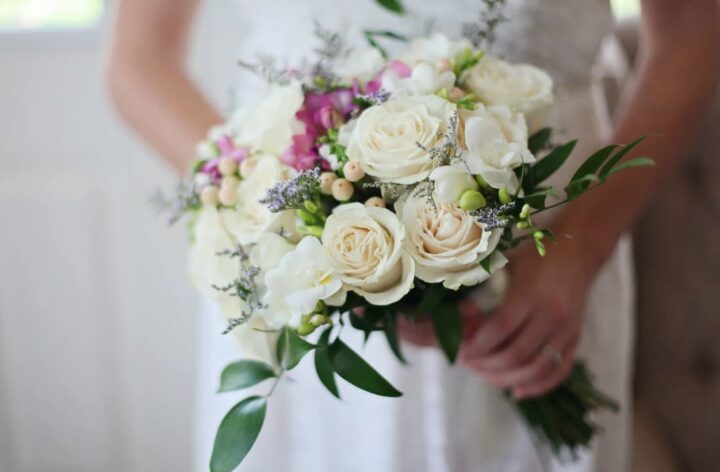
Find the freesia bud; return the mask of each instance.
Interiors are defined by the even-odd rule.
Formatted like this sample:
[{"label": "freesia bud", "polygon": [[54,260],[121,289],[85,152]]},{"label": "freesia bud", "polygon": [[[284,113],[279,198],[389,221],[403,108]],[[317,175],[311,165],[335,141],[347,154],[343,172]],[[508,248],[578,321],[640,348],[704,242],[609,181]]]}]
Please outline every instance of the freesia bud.
[{"label": "freesia bud", "polygon": [[306,336],[313,333],[314,332],[316,328],[313,324],[309,323],[301,323],[297,329],[297,333],[302,336]]},{"label": "freesia bud", "polygon": [[527,219],[531,210],[531,209],[530,205],[526,203],[527,204],[524,204],[519,215],[521,219]]},{"label": "freesia bud", "polygon": [[463,193],[460,199],[459,204],[460,208],[467,211],[471,211],[479,209],[485,207],[487,203],[485,198],[479,191],[470,190]]},{"label": "freesia bud", "polygon": [[498,193],[499,199],[501,203],[506,204],[510,203],[512,201],[512,197],[507,189],[503,187],[503,188],[500,189]]},{"label": "freesia bud", "polygon": [[325,316],[318,314],[312,316],[309,323],[317,327],[326,324],[327,318]]}]

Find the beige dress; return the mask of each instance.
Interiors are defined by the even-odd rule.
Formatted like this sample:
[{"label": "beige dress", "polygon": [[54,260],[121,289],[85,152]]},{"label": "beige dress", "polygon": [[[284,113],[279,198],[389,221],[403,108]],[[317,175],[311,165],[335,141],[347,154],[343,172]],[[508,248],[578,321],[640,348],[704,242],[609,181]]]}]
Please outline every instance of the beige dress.
[{"label": "beige dress", "polygon": [[[373,364],[406,394],[400,400],[375,397],[342,383],[343,402],[332,398],[317,381],[310,358],[290,374],[297,381],[281,383],[271,400],[264,430],[240,471],[271,471],[416,472],[486,471],[529,472],[542,470],[535,448],[524,425],[496,388],[485,385],[480,378],[460,367],[450,368],[439,351],[405,348],[411,365],[402,367],[390,353],[383,338],[372,339],[363,349],[360,338],[343,333]],[[236,0],[233,11],[225,1],[208,4],[217,40],[211,52],[216,61],[215,90],[225,93],[238,78],[232,65],[237,58],[251,59],[258,51],[289,59],[307,56],[313,49],[312,20],[317,18],[326,28],[356,30],[367,28],[419,33],[432,20],[434,29],[456,36],[463,22],[475,17],[481,2],[474,0],[439,1],[406,0],[410,18],[399,18],[380,9],[373,0]],[[583,158],[603,144],[600,121],[591,87],[591,69],[601,41],[613,24],[608,0],[509,0],[508,21],[499,31],[500,37],[493,51],[514,61],[527,61],[548,69],[557,84],[558,105],[553,120],[560,137],[581,138],[575,158]],[[588,298],[580,355],[589,363],[600,387],[623,403],[622,413],[599,418],[606,432],[576,464],[554,466],[556,471],[621,472],[626,469],[629,435],[633,289],[630,248],[624,240],[598,277]],[[201,322],[201,367],[198,386],[197,470],[206,470],[215,430],[224,413],[241,397],[235,394],[215,395],[218,375],[225,363],[239,357],[231,339],[220,336],[222,328],[210,305]],[[242,75],[235,96],[238,101],[251,100],[261,89],[258,80]]]}]

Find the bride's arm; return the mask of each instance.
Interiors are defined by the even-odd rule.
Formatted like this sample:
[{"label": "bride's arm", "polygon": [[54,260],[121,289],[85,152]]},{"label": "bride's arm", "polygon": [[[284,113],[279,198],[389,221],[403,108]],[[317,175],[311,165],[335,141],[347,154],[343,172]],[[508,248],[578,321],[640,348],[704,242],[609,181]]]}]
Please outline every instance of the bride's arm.
[{"label": "bride's arm", "polygon": [[126,121],[157,151],[177,170],[184,171],[194,157],[195,144],[201,140],[210,126],[221,122],[221,118],[192,82],[185,69],[187,46],[191,26],[198,4],[198,0],[121,0],[118,7],[107,71],[107,81],[109,93],[116,108]]},{"label": "bride's arm", "polygon": [[[621,234],[629,230],[655,192],[662,191],[663,180],[674,171],[691,146],[696,133],[705,116],[720,75],[720,55],[716,47],[720,42],[720,8],[717,0],[643,0],[643,51],[635,81],[624,98],[613,141],[626,143],[642,135],[652,135],[636,152],[652,157],[658,165],[653,169],[643,169],[613,176],[606,185],[585,195],[567,207],[554,229],[562,245],[542,259],[528,249],[515,254],[510,265],[511,285],[503,304],[466,345],[461,358],[488,381],[502,387],[508,387],[519,397],[539,395],[551,389],[565,378],[572,366],[579,338],[588,289],[600,268],[611,254]],[[668,221],[668,231],[677,231],[682,222]]]}]

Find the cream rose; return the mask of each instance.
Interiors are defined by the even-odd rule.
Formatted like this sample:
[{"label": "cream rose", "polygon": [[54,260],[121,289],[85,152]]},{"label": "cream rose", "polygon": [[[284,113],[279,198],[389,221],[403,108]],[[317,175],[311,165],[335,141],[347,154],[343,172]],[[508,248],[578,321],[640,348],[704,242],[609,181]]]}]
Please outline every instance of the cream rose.
[{"label": "cream rose", "polygon": [[464,156],[465,164],[473,175],[480,175],[489,184],[497,189],[504,188],[514,193],[518,190],[519,181],[513,170],[524,163],[531,163],[536,160],[527,148],[528,132],[523,115],[504,106],[490,107],[486,108],[481,106],[465,119],[464,126],[464,137],[467,150]]},{"label": "cream rose", "polygon": [[471,90],[487,105],[503,105],[508,106],[524,114],[531,132],[536,131],[544,126],[551,106],[554,102],[552,78],[544,71],[536,67],[525,64],[511,64],[486,55],[477,65],[472,68],[464,79],[466,85]]},{"label": "cream rose", "polygon": [[416,263],[416,277],[431,284],[442,282],[445,287],[456,290],[461,286],[474,286],[488,279],[490,275],[479,263],[492,254],[491,265],[491,272],[500,269],[507,262],[500,252],[494,252],[503,230],[486,231],[476,218],[465,211],[451,204],[438,204],[435,208],[422,196],[418,196],[416,192],[409,192],[395,204],[396,211],[407,232],[405,247]]},{"label": "cream rose", "polygon": [[301,84],[297,82],[293,82],[287,85],[277,85],[273,87],[267,97],[253,107],[236,111],[228,122],[227,126],[235,137],[235,141],[238,146],[248,146],[257,151],[280,156],[291,144],[293,135],[300,133],[304,130],[304,125],[296,118],[296,114],[302,105],[304,100]]},{"label": "cream rose", "polygon": [[[327,220],[322,236],[322,243],[344,285],[343,291],[351,290],[362,296],[369,302],[375,305],[386,305],[396,302],[411,290],[415,274],[415,265],[412,259],[403,249],[405,234],[403,227],[395,214],[385,208],[370,208],[358,203],[338,206]],[[344,301],[338,297],[334,302],[340,304]]]},{"label": "cream rose", "polygon": [[295,226],[295,217],[293,211],[285,211],[274,213],[269,210],[267,205],[260,202],[270,187],[278,182],[286,180],[292,176],[293,170],[281,163],[276,157],[267,155],[251,156],[248,167],[251,171],[238,183],[238,203],[235,208],[222,209],[220,215],[224,225],[240,244],[244,244],[256,242],[270,232],[282,229],[289,233],[293,233]]},{"label": "cream rose", "polygon": [[349,158],[360,162],[364,171],[378,180],[403,184],[410,184],[418,182],[426,178],[431,170],[433,163],[429,153],[418,146],[419,143],[426,148],[434,147],[441,140],[449,125],[449,120],[456,108],[454,104],[436,96],[428,95],[413,97],[400,97],[367,109],[359,118],[352,132],[347,150]]}]

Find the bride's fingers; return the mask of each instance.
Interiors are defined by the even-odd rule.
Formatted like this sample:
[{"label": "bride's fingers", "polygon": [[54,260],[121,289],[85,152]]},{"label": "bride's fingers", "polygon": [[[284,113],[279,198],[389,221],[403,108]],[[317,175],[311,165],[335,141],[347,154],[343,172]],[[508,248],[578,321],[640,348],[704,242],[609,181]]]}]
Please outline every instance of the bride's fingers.
[{"label": "bride's fingers", "polygon": [[561,352],[563,357],[560,363],[553,366],[553,370],[547,375],[540,378],[536,381],[513,389],[512,394],[517,399],[521,399],[530,398],[542,395],[550,391],[567,378],[574,364],[577,347],[577,339],[568,346],[568,349]]},{"label": "bride's fingers", "polygon": [[466,342],[464,347],[460,353],[460,360],[467,361],[485,356],[505,343],[519,330],[529,314],[529,309],[526,300],[522,297],[514,297],[509,299],[500,309],[487,319],[483,323],[474,336]]},{"label": "bride's fingers", "polygon": [[398,333],[401,339],[417,346],[430,347],[437,345],[433,326],[430,320],[422,319],[409,319],[403,316],[399,316],[397,320],[398,326]]},{"label": "bride's fingers", "polygon": [[524,366],[535,357],[552,332],[553,327],[548,325],[546,318],[532,315],[527,317],[525,322],[507,342],[491,353],[483,357],[469,360],[476,369],[488,375],[508,373]]},{"label": "bride's fingers", "polygon": [[561,352],[569,351],[571,344],[577,343],[577,339],[572,333],[566,332],[562,332],[554,335],[539,346],[529,362],[519,368],[505,372],[492,373],[494,372],[483,373],[483,378],[486,382],[501,388],[519,388],[531,386],[551,375],[556,367],[557,361],[553,360],[551,352],[545,346],[557,347]]}]

